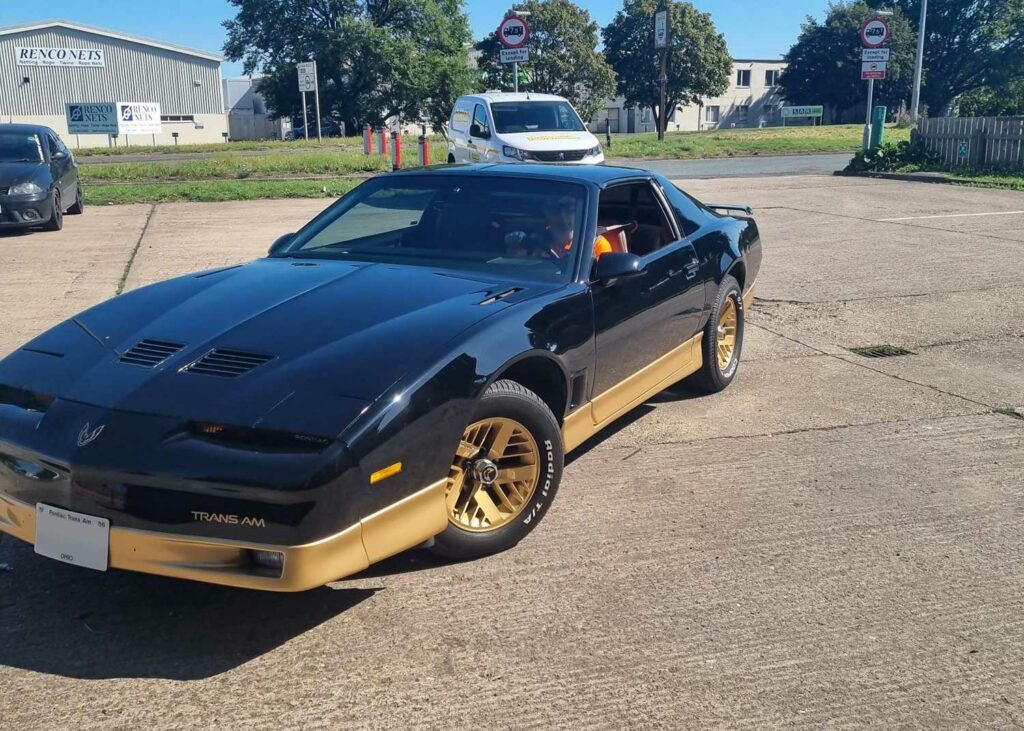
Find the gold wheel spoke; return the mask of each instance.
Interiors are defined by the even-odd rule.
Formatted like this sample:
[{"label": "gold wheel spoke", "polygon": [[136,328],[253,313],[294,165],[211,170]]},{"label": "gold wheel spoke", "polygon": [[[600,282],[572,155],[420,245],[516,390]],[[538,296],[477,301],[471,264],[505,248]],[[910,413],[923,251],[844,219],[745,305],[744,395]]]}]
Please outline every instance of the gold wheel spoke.
[{"label": "gold wheel spoke", "polygon": [[499,424],[497,432],[492,442],[488,453],[491,459],[497,460],[504,456],[508,448],[509,442],[513,435],[515,429],[513,423],[503,419]]},{"label": "gold wheel spoke", "polygon": [[487,519],[492,526],[503,524],[503,516],[499,508],[493,501],[485,488],[480,488],[474,495],[472,500],[484,514]]},{"label": "gold wheel spoke", "polygon": [[471,459],[479,453],[480,447],[470,441],[463,439],[460,443],[456,453],[459,458],[466,459]]},{"label": "gold wheel spoke", "polygon": [[496,482],[503,484],[515,482],[532,482],[537,476],[537,465],[521,465],[521,466],[499,469],[498,476]]},{"label": "gold wheel spoke", "polygon": [[449,485],[446,494],[446,503],[449,513],[452,514],[455,510],[460,497],[463,491],[466,476],[465,471],[457,467],[453,467],[453,471],[457,473],[450,477]]}]

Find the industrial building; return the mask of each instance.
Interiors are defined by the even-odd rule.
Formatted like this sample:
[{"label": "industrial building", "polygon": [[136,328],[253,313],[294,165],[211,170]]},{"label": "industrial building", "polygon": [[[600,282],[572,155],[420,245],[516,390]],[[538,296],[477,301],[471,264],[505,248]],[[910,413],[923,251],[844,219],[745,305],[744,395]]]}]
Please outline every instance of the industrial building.
[{"label": "industrial building", "polygon": [[111,143],[106,135],[68,135],[65,104],[134,102],[160,105],[160,133],[119,135],[118,144],[181,144],[219,142],[227,140],[228,130],[220,73],[222,57],[217,54],[63,20],[51,20],[0,29],[0,121],[49,125],[75,147],[105,146]]},{"label": "industrial building", "polygon": [[[729,89],[722,96],[702,99],[698,105],[678,106],[669,117],[668,131],[697,131],[715,129],[744,128],[782,125],[781,110],[783,100],[778,81],[787,64],[782,59],[734,59]],[[592,131],[603,132],[608,124],[613,134],[626,134],[656,131],[656,123],[651,108],[627,107],[622,96],[609,101],[590,123]]]}]

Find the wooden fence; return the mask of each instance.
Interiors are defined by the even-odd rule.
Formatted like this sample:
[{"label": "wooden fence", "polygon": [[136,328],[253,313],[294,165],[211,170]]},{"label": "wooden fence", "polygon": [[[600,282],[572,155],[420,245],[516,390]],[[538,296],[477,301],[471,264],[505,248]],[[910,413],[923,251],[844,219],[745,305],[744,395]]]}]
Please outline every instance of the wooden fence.
[{"label": "wooden fence", "polygon": [[1001,168],[1024,169],[1024,117],[978,117],[974,118],[933,118],[921,120],[912,137],[940,157],[943,164],[976,168]]}]

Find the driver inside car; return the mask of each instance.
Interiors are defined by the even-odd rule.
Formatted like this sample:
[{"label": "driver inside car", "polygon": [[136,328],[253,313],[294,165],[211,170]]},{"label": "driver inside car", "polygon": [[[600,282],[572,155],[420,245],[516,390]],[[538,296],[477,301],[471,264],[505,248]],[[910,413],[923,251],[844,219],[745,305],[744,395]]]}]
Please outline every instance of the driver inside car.
[{"label": "driver inside car", "polygon": [[[506,244],[509,249],[509,253],[518,256],[530,256],[549,259],[561,259],[567,256],[572,250],[575,232],[575,202],[571,197],[545,204],[543,208],[544,227],[528,236],[524,232],[516,231],[506,236]],[[599,227],[594,246],[594,257],[598,258],[606,253],[625,250],[621,243],[619,233],[624,227],[620,226]]]}]

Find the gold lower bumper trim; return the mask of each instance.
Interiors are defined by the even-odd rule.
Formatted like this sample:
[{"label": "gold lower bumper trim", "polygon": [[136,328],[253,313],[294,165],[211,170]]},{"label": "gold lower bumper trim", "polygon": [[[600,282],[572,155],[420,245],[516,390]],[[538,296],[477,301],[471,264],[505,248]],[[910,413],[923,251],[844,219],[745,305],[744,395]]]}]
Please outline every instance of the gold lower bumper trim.
[{"label": "gold lower bumper trim", "polygon": [[[445,502],[446,478],[366,518],[335,535],[302,546],[283,546],[176,536],[164,533],[114,527],[110,529],[109,566],[114,568],[243,588],[283,592],[304,591],[356,573],[379,561],[415,546],[443,532],[448,524]],[[0,531],[29,543],[35,540],[35,506],[0,495]],[[280,552],[285,557],[281,577],[262,576],[250,563],[249,550]]]}]

